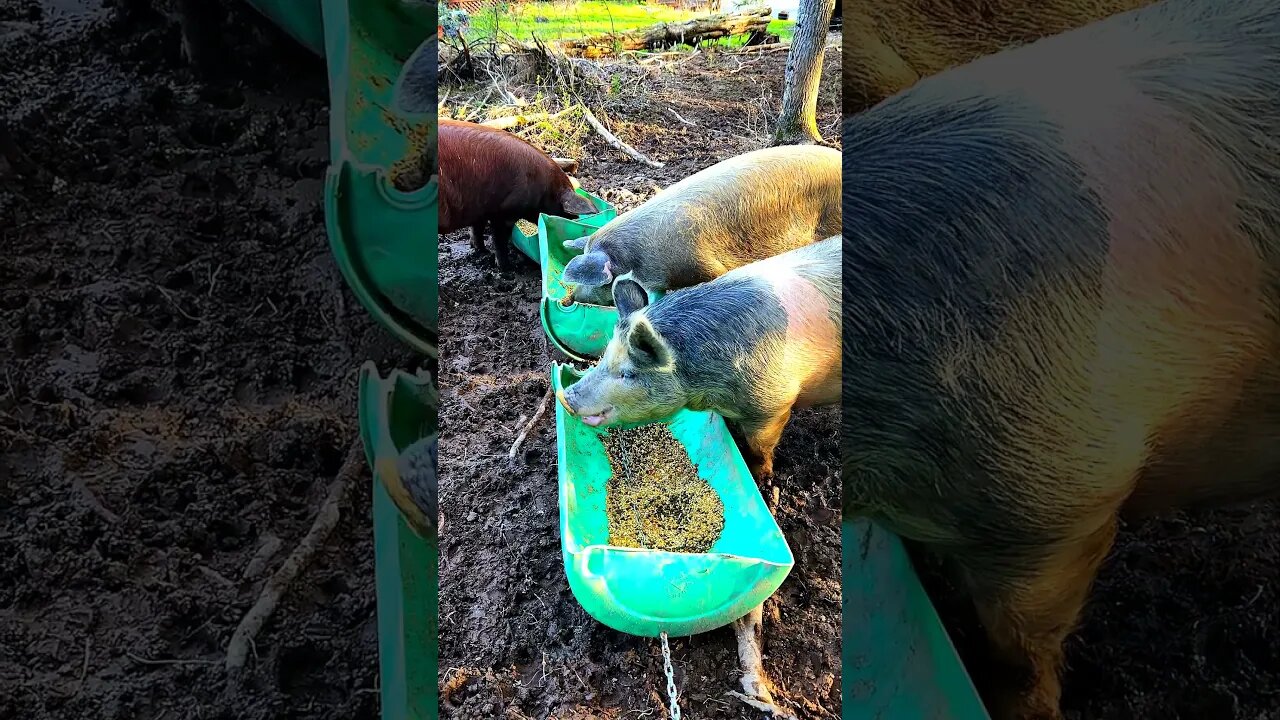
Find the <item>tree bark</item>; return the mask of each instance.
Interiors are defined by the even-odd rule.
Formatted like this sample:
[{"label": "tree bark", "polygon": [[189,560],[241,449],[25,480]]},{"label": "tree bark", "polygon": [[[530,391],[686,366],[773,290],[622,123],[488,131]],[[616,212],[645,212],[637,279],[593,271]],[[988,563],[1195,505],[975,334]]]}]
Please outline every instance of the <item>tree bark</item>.
[{"label": "tree bark", "polygon": [[591,58],[610,55],[629,50],[650,50],[684,43],[694,45],[702,41],[743,34],[764,37],[772,13],[768,7],[753,7],[736,14],[716,14],[676,23],[660,23],[636,30],[622,33],[608,33],[596,36],[562,41],[558,44],[567,55]]},{"label": "tree bark", "polygon": [[775,131],[773,145],[820,143],[822,139],[817,127],[816,108],[828,28],[835,6],[835,0],[800,0],[797,21],[788,57],[781,113]]}]

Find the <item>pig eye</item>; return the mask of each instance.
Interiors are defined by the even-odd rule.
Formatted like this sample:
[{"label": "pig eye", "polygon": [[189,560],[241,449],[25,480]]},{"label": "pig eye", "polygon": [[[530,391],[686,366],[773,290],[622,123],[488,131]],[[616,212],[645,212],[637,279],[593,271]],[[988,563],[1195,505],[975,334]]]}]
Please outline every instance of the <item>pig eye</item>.
[{"label": "pig eye", "polygon": [[634,372],[630,370],[622,370],[621,375],[622,379],[626,380],[630,380],[634,379]]}]

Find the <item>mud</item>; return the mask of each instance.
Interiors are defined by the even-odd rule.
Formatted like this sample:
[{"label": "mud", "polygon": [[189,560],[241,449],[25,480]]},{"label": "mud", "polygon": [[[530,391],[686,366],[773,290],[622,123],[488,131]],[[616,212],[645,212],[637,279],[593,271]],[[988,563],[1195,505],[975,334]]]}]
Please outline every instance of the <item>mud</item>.
[{"label": "mud", "polygon": [[724,528],[724,506],[714,489],[701,478],[687,451],[665,425],[649,425],[628,430],[612,429],[602,438],[613,474],[606,485],[606,510],[609,531],[608,542],[619,547],[651,549],[672,552],[705,553],[715,544]]},{"label": "mud", "polygon": [[[567,585],[560,548],[554,423],[551,410],[511,463],[506,455],[527,417],[534,415],[548,386],[552,358],[538,316],[540,270],[526,259],[513,273],[499,274],[487,253],[473,254],[466,231],[441,237],[441,373],[443,430],[440,448],[442,513],[448,518],[441,542],[441,669],[443,717],[581,720],[666,717],[666,684],[658,641],[613,631],[585,614]],[[610,98],[602,118],[619,137],[667,166],[654,170],[631,161],[587,130],[583,136],[567,129],[555,135],[586,137],[586,149],[541,144],[553,156],[582,158],[577,176],[583,187],[627,211],[663,187],[725,158],[767,145],[770,121],[779,108],[786,53],[763,53],[748,57],[700,55],[651,72],[634,94]],[[793,571],[765,607],[764,666],[781,690],[779,699],[806,720],[838,718],[840,713],[840,574],[838,410],[800,411],[784,434],[776,461],[777,518],[797,561]],[[735,635],[729,627],[670,641],[684,716],[702,720],[759,719],[763,715],[725,693],[741,689]],[[827,52],[819,121],[826,137],[838,143],[839,51]],[[516,95],[534,97],[537,89],[511,87]],[[671,110],[690,124],[674,121]]]},{"label": "mud", "polygon": [[[328,252],[322,205],[323,176],[328,160],[326,83],[323,65],[238,2],[228,4],[227,39],[238,61],[219,82],[198,81],[180,60],[177,25],[157,15],[125,21],[95,0],[0,0],[0,121],[16,148],[0,165],[0,717],[28,720],[374,720],[377,716],[377,648],[369,478],[352,488],[335,533],[289,591],[256,641],[242,686],[231,686],[221,665],[229,637],[266,578],[304,535],[356,432],[356,369],[364,359],[410,368],[411,358],[373,324],[346,289]],[[275,537],[280,552],[251,562]],[[246,578],[251,563],[264,570]]]},{"label": "mud", "polygon": [[[1272,720],[1280,716],[1280,605],[1280,506],[1266,504],[1182,513],[1123,525],[1114,551],[1099,576],[1077,633],[1068,640],[1062,709],[1068,720],[1199,719]],[[957,645],[979,685],[995,679],[998,671],[988,666],[980,628],[971,609],[932,563],[920,558],[925,580]]]}]

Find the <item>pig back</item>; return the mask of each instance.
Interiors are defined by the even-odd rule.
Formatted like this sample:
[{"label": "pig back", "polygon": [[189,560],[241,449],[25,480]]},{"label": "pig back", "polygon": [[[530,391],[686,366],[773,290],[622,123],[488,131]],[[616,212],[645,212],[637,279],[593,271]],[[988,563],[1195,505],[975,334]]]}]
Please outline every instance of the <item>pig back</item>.
[{"label": "pig back", "polygon": [[[1280,271],[1280,155],[1274,151],[1280,118],[1280,5],[1262,0],[1223,4],[1198,0],[1169,1],[940,74],[845,122],[846,178],[845,201],[843,383],[846,510],[870,514],[917,540],[963,544],[975,521],[1059,535],[1142,484],[1204,497],[1206,483],[1233,492],[1210,465],[1252,482],[1280,464],[1278,453],[1240,452],[1280,443]],[[937,488],[946,488],[948,508],[937,508]]]},{"label": "pig back", "polygon": [[638,282],[652,290],[675,289],[709,281],[735,268],[772,257],[841,231],[841,178],[840,151],[820,146],[787,146],[756,151],[728,159],[669,186],[645,204],[611,221],[593,236],[590,247],[606,251],[620,269],[632,271]]},{"label": "pig back", "polygon": [[775,295],[786,316],[786,331],[779,366],[779,380],[792,386],[797,408],[840,403],[841,353],[841,236],[834,236],[759,263],[761,277],[771,283]]}]

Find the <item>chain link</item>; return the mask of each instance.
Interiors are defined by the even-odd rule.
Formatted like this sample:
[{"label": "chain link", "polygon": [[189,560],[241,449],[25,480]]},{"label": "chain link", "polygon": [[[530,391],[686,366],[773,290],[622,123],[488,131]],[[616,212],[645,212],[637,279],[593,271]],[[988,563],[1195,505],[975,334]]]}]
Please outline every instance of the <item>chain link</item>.
[{"label": "chain link", "polygon": [[678,700],[677,691],[674,680],[674,675],[667,633],[663,631],[660,636],[661,646],[667,683],[667,688],[670,701],[670,720],[681,720],[681,712],[678,705]]}]

